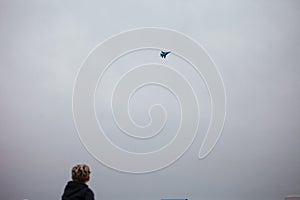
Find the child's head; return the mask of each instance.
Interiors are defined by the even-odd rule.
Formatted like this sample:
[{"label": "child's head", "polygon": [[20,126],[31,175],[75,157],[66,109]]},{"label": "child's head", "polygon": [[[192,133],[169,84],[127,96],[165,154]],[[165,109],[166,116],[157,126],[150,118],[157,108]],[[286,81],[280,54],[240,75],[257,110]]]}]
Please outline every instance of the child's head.
[{"label": "child's head", "polygon": [[89,181],[90,177],[90,170],[88,166],[84,164],[79,164],[75,166],[72,169],[72,179],[75,181],[77,181],[85,183]]}]

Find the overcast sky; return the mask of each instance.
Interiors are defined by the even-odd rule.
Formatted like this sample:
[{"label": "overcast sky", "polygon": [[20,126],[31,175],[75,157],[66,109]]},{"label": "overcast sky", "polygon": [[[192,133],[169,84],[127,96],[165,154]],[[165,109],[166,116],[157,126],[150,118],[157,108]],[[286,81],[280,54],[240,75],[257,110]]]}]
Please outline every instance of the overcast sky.
[{"label": "overcast sky", "polygon": [[[192,200],[207,199],[254,200],[280,200],[290,194],[300,194],[300,78],[300,2],[296,0],[278,1],[240,1],[236,0],[214,1],[182,0],[140,1],[136,0],[116,1],[18,1],[0,0],[0,146],[1,170],[0,199],[6,200],[37,199],[59,199],[66,182],[70,179],[70,168],[77,163],[88,163],[92,171],[92,177],[89,185],[94,191],[97,199],[113,200],[156,200],[169,197],[183,197]],[[79,67],[92,49],[109,37],[123,31],[141,27],[161,27],[177,30],[191,37],[203,46],[217,65],[225,84],[227,96],[227,118],[221,138],[211,154],[203,160],[198,160],[198,153],[210,115],[208,107],[207,93],[201,79],[197,79],[192,71],[187,70],[186,74],[195,85],[198,97],[202,98],[203,122],[200,126],[199,133],[189,150],[175,164],[156,172],[137,175],[116,171],[101,164],[88,153],[78,137],[73,120],[72,107],[72,94],[73,86]],[[172,137],[172,130],[178,126],[178,106],[172,95],[166,93],[160,88],[150,87],[147,94],[161,99],[172,114],[165,131],[168,137]],[[146,124],[149,120],[144,112],[151,102],[144,101],[138,107],[131,105],[133,116],[141,124]],[[134,97],[133,101],[139,102],[148,96],[142,91]],[[126,148],[133,148],[124,137],[115,137]],[[115,130],[111,122],[107,122],[107,130]],[[163,138],[153,145],[161,145],[165,142]],[[170,61],[175,67],[181,63],[175,60]],[[132,56],[127,58],[126,63],[134,62]],[[113,77],[121,74],[111,71]],[[102,117],[111,114],[102,112]]]}]

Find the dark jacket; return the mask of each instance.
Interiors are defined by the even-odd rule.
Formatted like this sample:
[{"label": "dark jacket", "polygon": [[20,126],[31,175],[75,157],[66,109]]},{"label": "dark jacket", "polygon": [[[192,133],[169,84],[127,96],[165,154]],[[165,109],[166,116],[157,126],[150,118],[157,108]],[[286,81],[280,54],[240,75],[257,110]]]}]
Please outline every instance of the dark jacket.
[{"label": "dark jacket", "polygon": [[64,192],[62,196],[62,200],[94,200],[94,195],[92,190],[84,183],[76,181],[69,181],[66,186],[64,190]]}]

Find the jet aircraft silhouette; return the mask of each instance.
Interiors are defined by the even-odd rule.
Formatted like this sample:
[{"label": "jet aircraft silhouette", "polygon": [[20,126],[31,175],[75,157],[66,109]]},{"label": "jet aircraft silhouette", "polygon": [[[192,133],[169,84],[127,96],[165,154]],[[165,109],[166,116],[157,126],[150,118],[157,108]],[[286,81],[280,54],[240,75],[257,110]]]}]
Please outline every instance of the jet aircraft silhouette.
[{"label": "jet aircraft silhouette", "polygon": [[160,55],[162,58],[166,58],[166,56],[170,53],[172,53],[170,51],[166,52],[165,51],[161,51]]}]

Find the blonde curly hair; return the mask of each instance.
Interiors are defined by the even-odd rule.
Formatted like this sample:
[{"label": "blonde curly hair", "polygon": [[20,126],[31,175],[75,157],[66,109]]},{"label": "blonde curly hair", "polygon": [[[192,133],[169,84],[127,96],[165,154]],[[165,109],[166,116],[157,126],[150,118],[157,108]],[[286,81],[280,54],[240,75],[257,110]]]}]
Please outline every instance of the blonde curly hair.
[{"label": "blonde curly hair", "polygon": [[91,174],[89,167],[85,164],[79,164],[75,165],[72,169],[72,178],[74,181],[78,181],[83,182],[87,181],[89,178],[90,172]]}]

